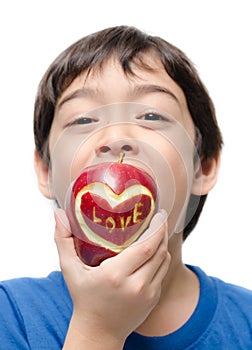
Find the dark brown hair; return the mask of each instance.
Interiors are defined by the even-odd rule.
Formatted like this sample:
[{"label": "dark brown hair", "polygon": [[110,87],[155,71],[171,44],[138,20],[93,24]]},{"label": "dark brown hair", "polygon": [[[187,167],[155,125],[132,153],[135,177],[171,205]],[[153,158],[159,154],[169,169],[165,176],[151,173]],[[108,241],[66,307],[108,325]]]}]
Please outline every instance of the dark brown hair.
[{"label": "dark brown hair", "polygon": [[[161,38],[149,35],[133,27],[122,26],[118,26],[103,30],[85,37],[73,44],[58,56],[48,69],[40,83],[35,103],[34,116],[34,132],[36,148],[40,156],[49,162],[49,157],[47,144],[51,126],[54,116],[54,112],[57,101],[66,88],[70,85],[73,80],[85,70],[89,71],[96,67],[101,67],[106,60],[113,56],[117,58],[126,74],[134,74],[132,67],[132,63],[142,66],[146,69],[151,68],[146,66],[141,58],[144,54],[154,52],[158,55],[167,73],[182,89],[186,98],[189,111],[194,122],[201,135],[201,139],[200,158],[206,160],[215,157],[220,151],[222,144],[222,136],[217,124],[214,106],[211,99],[196,70],[191,62],[182,51]],[[197,210],[184,230],[184,240],[196,225],[207,196],[203,194],[200,198]],[[190,202],[195,202],[195,198],[192,194],[188,207],[188,216],[190,209]]]}]

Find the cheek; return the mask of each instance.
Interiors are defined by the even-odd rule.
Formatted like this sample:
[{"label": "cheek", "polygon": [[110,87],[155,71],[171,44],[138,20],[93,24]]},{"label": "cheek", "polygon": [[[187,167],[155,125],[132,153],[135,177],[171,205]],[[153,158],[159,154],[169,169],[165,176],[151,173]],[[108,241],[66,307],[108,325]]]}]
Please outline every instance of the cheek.
[{"label": "cheek", "polygon": [[71,158],[71,163],[69,168],[71,181],[72,181],[78,177],[76,176],[79,176],[83,170],[83,169],[92,164],[95,157],[95,145],[97,144],[97,140],[88,140],[86,141],[81,143],[77,149],[75,151]]},{"label": "cheek", "polygon": [[[175,186],[175,197],[174,204],[171,211],[169,218],[169,225],[171,232],[183,230],[184,226],[185,214],[186,214],[188,202],[190,197],[192,184],[191,179],[191,174],[190,174],[187,166],[179,160],[174,164],[175,168],[174,170]],[[180,227],[180,229],[177,228]]]},{"label": "cheek", "polygon": [[68,135],[63,133],[57,140],[55,143],[51,142],[50,152],[51,164],[51,186],[53,190],[55,197],[59,203],[60,207],[64,208],[65,199],[66,193],[72,181],[80,174],[84,167],[90,164],[92,159],[94,158],[95,146],[95,140],[92,141],[90,140],[83,141],[83,135],[75,135],[75,137],[71,137]]},{"label": "cheek", "polygon": [[178,227],[183,229],[184,222],[187,206],[191,193],[194,169],[193,164],[193,153],[190,151],[186,156],[180,152],[171,145],[167,145],[161,151],[165,160],[166,166],[160,167],[160,171],[158,173],[158,180],[160,196],[160,207],[167,209],[169,216],[169,231],[171,235]]}]

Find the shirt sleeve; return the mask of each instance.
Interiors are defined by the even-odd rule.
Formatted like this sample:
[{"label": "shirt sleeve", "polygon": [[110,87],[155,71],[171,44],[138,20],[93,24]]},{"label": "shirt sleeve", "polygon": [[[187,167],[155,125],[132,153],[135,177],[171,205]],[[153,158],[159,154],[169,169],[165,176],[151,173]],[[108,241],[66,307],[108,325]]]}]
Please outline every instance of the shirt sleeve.
[{"label": "shirt sleeve", "polygon": [[5,288],[4,284],[0,284],[0,349],[19,350],[29,350],[30,348],[27,339],[25,330],[25,326],[23,321],[22,316],[17,305],[16,304],[15,300],[12,296],[10,291],[6,288]]}]

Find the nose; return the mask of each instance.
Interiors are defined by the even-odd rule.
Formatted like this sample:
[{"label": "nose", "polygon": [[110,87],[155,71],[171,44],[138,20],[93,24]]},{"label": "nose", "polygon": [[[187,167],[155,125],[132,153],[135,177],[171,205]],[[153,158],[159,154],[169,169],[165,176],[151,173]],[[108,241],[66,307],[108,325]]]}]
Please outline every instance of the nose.
[{"label": "nose", "polygon": [[130,154],[134,155],[138,153],[139,152],[139,148],[136,141],[132,139],[121,139],[123,140],[118,140],[98,147],[96,151],[97,156],[111,156],[118,157],[122,152],[126,154]]}]

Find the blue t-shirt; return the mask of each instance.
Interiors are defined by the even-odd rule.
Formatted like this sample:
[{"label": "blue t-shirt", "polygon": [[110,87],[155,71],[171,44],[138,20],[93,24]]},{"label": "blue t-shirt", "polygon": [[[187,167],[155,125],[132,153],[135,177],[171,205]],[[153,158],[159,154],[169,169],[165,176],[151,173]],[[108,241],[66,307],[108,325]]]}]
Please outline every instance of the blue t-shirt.
[{"label": "blue t-shirt", "polygon": [[[200,282],[200,296],[197,307],[189,320],[179,329],[173,333],[160,337],[148,337],[133,333],[129,336],[124,346],[124,350],[160,350],[164,349],[175,350],[189,349],[212,350],[227,350],[252,349],[252,291],[226,283],[216,278],[208,277],[200,268],[189,266],[197,275]],[[57,350],[62,349],[72,312],[72,302],[61,272],[53,272],[46,278],[19,278],[0,283],[0,350],[32,350]]]}]

